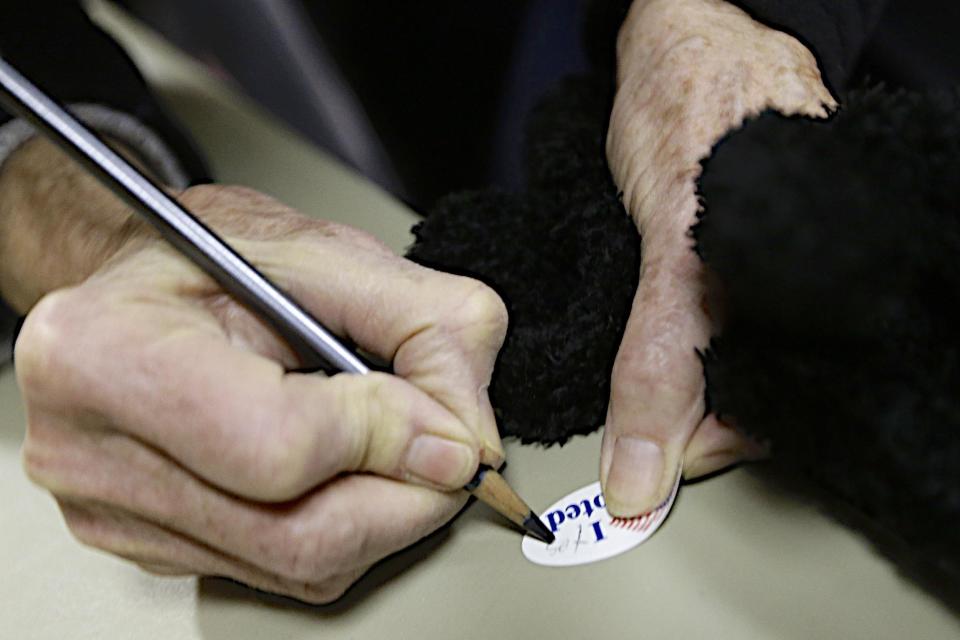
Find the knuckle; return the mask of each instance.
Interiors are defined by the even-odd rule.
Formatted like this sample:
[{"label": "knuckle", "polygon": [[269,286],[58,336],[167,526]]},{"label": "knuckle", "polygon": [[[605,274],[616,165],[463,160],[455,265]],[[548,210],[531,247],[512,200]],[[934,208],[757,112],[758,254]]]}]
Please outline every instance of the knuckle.
[{"label": "knuckle", "polygon": [[307,466],[313,443],[299,419],[292,416],[290,411],[283,411],[279,414],[264,415],[252,422],[250,430],[257,435],[249,439],[245,457],[252,472],[250,479],[260,498],[271,501],[281,501],[293,499],[309,488]]},{"label": "knuckle", "polygon": [[53,485],[54,471],[56,467],[56,461],[47,447],[42,444],[42,439],[36,436],[36,422],[30,418],[27,427],[27,434],[21,450],[21,465],[29,480],[38,486],[49,488]]},{"label": "knuckle", "polygon": [[321,588],[314,592],[317,604],[330,604],[340,599],[352,585],[353,581],[345,578],[337,578],[331,582],[323,585]]},{"label": "knuckle", "polygon": [[351,244],[361,249],[374,253],[388,254],[393,255],[393,253],[384,243],[371,233],[355,227],[330,221],[315,221],[322,235]]},{"label": "knuckle", "polygon": [[291,527],[285,536],[286,548],[291,550],[281,561],[279,572],[284,578],[304,584],[318,584],[327,581],[332,577],[347,572],[356,565],[365,546],[366,537],[351,515],[344,510],[324,518],[322,527],[318,528]]},{"label": "knuckle", "polygon": [[[302,384],[291,383],[273,406],[260,407],[255,415],[249,416],[245,430],[249,435],[243,444],[237,466],[250,470],[247,481],[260,499],[276,502],[294,499],[342,471],[366,469],[371,452],[370,447],[378,426],[394,418],[385,414],[385,406],[403,394],[402,382],[386,374],[373,373],[362,377],[340,374],[322,381],[324,388],[322,396],[315,395],[317,379],[301,377]],[[304,402],[303,397],[314,395],[314,401]]]},{"label": "knuckle", "polygon": [[[23,379],[29,382],[35,377],[43,379],[50,366],[50,356],[59,352],[61,346],[65,344],[67,326],[62,320],[65,294],[57,292],[44,297],[27,316],[17,340],[15,354],[18,371]],[[42,375],[33,376],[35,372]]]},{"label": "knuckle", "polygon": [[16,372],[21,388],[29,398],[32,391],[47,392],[63,378],[56,373],[62,366],[64,358],[69,355],[73,324],[70,320],[74,298],[70,292],[58,291],[44,297],[27,316],[16,343],[15,350]]},{"label": "knuckle", "polygon": [[339,600],[347,591],[356,579],[342,576],[319,583],[309,583],[299,584],[290,591],[290,595],[310,604],[319,605],[327,605]]},{"label": "knuckle", "polygon": [[[362,398],[358,402],[351,399],[349,393],[344,392],[340,395],[345,400],[343,409],[346,423],[351,427],[346,432],[358,434],[353,443],[357,447],[359,442],[369,442],[372,430],[384,424],[387,418],[384,410],[391,400],[406,395],[406,389],[400,380],[386,374],[378,373],[372,375],[368,375],[363,386]],[[346,383],[353,382],[344,376],[342,380]]]},{"label": "knuckle", "polygon": [[[388,471],[396,452],[383,447],[384,443],[394,441],[387,436],[398,422],[406,419],[406,400],[410,390],[403,381],[387,374],[375,373],[364,377],[363,384],[358,393],[345,392],[340,395],[342,405],[337,436],[342,458],[340,465],[344,469],[384,472]],[[343,376],[347,383],[355,383]]]},{"label": "knuckle", "polygon": [[[114,486],[104,474],[90,472],[94,465],[105,462],[101,456],[91,455],[90,441],[84,438],[73,417],[64,417],[40,408],[31,407],[28,413],[26,433],[20,453],[20,463],[27,478],[36,485],[45,489],[56,497],[65,499],[69,496],[74,499],[87,498],[97,500],[109,495],[109,488]],[[98,439],[97,433],[93,438]]]},{"label": "knuckle", "polygon": [[613,370],[614,392],[622,396],[634,397],[661,404],[674,403],[684,405],[694,402],[702,395],[703,379],[699,362],[692,345],[688,353],[667,338],[647,342],[641,347],[624,350],[616,359]]},{"label": "knuckle", "polygon": [[508,312],[504,302],[492,288],[478,281],[470,281],[467,289],[457,305],[454,317],[456,323],[462,327],[480,328],[489,335],[500,336],[505,334],[508,323]]},{"label": "knuckle", "polygon": [[322,535],[317,538],[317,548],[312,556],[318,558],[323,557],[327,558],[327,570],[334,575],[347,571],[356,565],[366,546],[367,537],[363,528],[358,526],[355,519],[349,510],[343,509],[327,520]]},{"label": "knuckle", "polygon": [[87,546],[103,549],[108,549],[110,537],[106,523],[91,511],[77,504],[62,500],[57,500],[66,525],[72,536],[79,542]]},{"label": "knuckle", "polygon": [[267,502],[278,502],[295,498],[307,488],[306,468],[314,441],[310,436],[309,426],[300,414],[303,401],[289,398],[289,394],[266,393],[267,400],[254,403],[244,403],[242,411],[225,410],[211,413],[199,431],[210,435],[201,442],[207,456],[220,456],[224,467],[234,471],[233,487],[243,493]]},{"label": "knuckle", "polygon": [[342,471],[356,469],[366,454],[366,442],[372,429],[382,417],[383,398],[397,392],[384,387],[395,380],[386,374],[373,373],[359,378],[348,374],[341,374],[322,380],[306,376],[287,378],[283,391],[275,395],[275,401],[259,406],[256,411],[246,417],[245,440],[241,445],[238,466],[250,470],[248,480],[260,498],[271,501],[283,501],[296,498]]},{"label": "knuckle", "polygon": [[617,357],[614,364],[614,374],[633,381],[642,378],[662,379],[671,377],[676,373],[674,359],[675,345],[665,344],[666,336],[636,344],[624,345]]},{"label": "knuckle", "polygon": [[680,407],[686,407],[698,401],[702,393],[702,384],[692,382],[687,379],[661,375],[650,371],[646,371],[623,381],[618,385],[621,395],[631,395],[644,400],[651,404],[655,402],[661,405],[671,404]]}]

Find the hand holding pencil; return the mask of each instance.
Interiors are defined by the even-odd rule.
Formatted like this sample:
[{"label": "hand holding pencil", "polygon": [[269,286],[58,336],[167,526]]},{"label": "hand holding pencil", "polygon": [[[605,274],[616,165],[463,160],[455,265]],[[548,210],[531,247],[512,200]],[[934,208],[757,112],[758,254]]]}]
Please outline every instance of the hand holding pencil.
[{"label": "hand holding pencil", "polygon": [[[340,225],[307,219],[268,197],[244,188],[206,186],[181,194],[179,202],[4,61],[0,59],[0,101],[61,147],[72,162],[42,141],[33,140],[8,161],[0,185],[6,246],[26,253],[27,272],[0,274],[0,284],[22,312],[33,307],[17,345],[18,375],[30,415],[24,453],[28,473],[57,496],[69,526],[82,540],[162,572],[211,572],[316,602],[337,596],[376,560],[418,539],[444,521],[425,497],[405,501],[396,479],[445,492],[465,488],[522,529],[549,543],[554,536],[495,470],[504,458],[486,388],[506,330],[506,310],[496,293],[478,281],[429,270],[394,255],[371,236]],[[301,512],[298,501],[316,498],[321,506],[307,510],[311,522],[321,522],[305,550],[283,537],[281,551],[261,542],[245,546],[261,527],[213,511],[219,496],[250,500],[258,514]],[[336,335],[340,334],[392,366],[396,375],[375,372]],[[373,473],[395,482],[387,485],[352,479],[351,472]],[[318,368],[343,374],[329,378],[290,371]],[[433,524],[426,530],[407,524],[423,517]],[[143,222],[151,224],[167,243],[161,243]],[[55,254],[38,237],[65,250]],[[141,218],[130,218],[124,202]],[[309,528],[300,523],[293,538]]]},{"label": "hand holding pencil", "polygon": [[[254,316],[221,291],[214,282],[151,234],[135,232],[104,264],[74,287],[48,296],[30,313],[17,346],[17,369],[30,417],[24,464],[34,480],[55,493],[72,533],[84,542],[134,560],[153,571],[228,576],[260,588],[314,602],[333,600],[375,561],[416,541],[450,519],[464,503],[467,493],[448,491],[466,484],[481,461],[497,466],[503,454],[485,390],[506,324],[502,303],[491,291],[475,281],[428,270],[393,255],[369,235],[337,224],[308,219],[260,193],[209,185],[187,191],[182,200],[258,264],[336,332],[346,334],[371,353],[394,361],[396,374],[318,376],[283,372],[299,364],[291,350]],[[63,183],[81,183],[82,197],[44,207],[61,215],[85,215],[80,208],[105,216],[114,209],[112,198],[45,142],[35,141],[20,151],[9,170],[22,171],[32,161],[60,174]]]}]

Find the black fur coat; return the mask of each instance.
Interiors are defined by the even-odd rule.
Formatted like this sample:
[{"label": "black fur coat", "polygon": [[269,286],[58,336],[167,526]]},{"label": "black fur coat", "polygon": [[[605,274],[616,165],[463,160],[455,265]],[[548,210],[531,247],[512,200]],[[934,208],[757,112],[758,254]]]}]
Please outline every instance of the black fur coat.
[{"label": "black fur coat", "polygon": [[[697,251],[724,283],[728,318],[724,333],[703,357],[708,384],[708,407],[722,415],[734,415],[738,426],[774,442],[773,465],[854,509],[869,526],[895,539],[913,564],[960,582],[960,268],[960,92],[920,95],[873,87],[845,95],[842,109],[826,124],[765,114],[723,140],[706,163],[699,187],[706,211],[693,231]],[[558,443],[601,426],[609,393],[609,375],[637,282],[641,249],[637,232],[625,213],[605,163],[603,142],[612,93],[611,76],[600,73],[567,80],[533,115],[527,139],[527,190],[516,194],[488,191],[453,194],[440,202],[417,231],[410,257],[424,264],[477,277],[494,287],[507,303],[512,321],[490,391],[503,434],[529,442]]]}]

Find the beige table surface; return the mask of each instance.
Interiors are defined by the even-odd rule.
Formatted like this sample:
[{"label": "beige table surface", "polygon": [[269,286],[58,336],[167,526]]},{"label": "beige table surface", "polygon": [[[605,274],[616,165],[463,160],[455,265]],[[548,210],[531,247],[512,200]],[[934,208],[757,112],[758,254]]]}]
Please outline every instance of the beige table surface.
[{"label": "beige table surface", "polygon": [[[960,638],[959,618],[901,576],[860,537],[823,516],[812,506],[780,493],[743,469],[682,490],[671,518],[649,542],[619,558],[583,567],[559,569],[533,566],[522,558],[518,537],[481,505],[474,505],[447,530],[372,570],[343,600],[329,607],[310,607],[260,594],[221,579],[154,578],[115,558],[81,547],[68,534],[50,497],[27,482],[18,462],[25,421],[11,370],[0,376],[0,638],[140,639],[355,638],[707,638]],[[196,135],[222,180],[250,185],[276,195],[302,210],[352,223],[375,232],[400,251],[408,242],[413,216],[390,197],[368,185],[269,120],[246,101],[118,13],[98,4],[95,15],[124,41],[153,83]],[[508,443],[508,479],[539,509],[566,493],[595,480],[599,434],[548,450]]]}]

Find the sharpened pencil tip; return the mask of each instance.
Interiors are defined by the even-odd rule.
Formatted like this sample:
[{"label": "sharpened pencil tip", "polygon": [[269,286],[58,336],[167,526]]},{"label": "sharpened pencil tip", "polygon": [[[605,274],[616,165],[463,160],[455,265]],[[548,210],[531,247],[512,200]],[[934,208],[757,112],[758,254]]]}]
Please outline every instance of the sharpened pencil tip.
[{"label": "sharpened pencil tip", "polygon": [[552,532],[532,510],[523,523],[524,529],[531,535],[549,545],[555,541],[555,536]]}]

